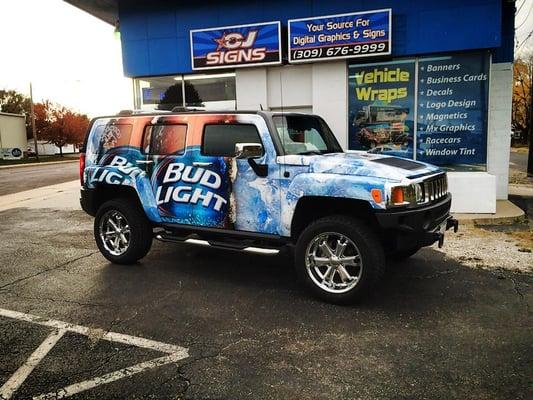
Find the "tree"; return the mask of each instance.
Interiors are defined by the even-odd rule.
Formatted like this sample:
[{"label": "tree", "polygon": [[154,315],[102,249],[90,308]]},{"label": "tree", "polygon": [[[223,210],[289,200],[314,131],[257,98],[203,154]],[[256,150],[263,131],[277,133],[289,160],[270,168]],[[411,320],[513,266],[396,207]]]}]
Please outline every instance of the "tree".
[{"label": "tree", "polygon": [[38,138],[42,138],[42,136],[45,132],[50,126],[52,122],[52,116],[53,104],[48,100],[43,101],[45,102],[39,103],[34,103],[35,122],[36,130]]},{"label": "tree", "polygon": [[47,100],[46,102],[35,104],[36,124],[36,129],[40,138],[56,145],[60,150],[60,155],[63,156],[63,152],[62,148],[67,144],[78,144],[82,142],[87,128],[89,124],[89,120],[87,116],[72,111],[60,105],[54,104]]},{"label": "tree", "polygon": [[533,53],[528,56],[515,60],[514,67],[513,97],[512,106],[512,125],[513,131],[517,132],[520,137],[519,141],[525,144],[532,140],[533,130],[531,125],[532,99],[531,95],[533,74]]},{"label": "tree", "polygon": [[[157,109],[162,110],[172,110],[174,107],[183,105],[183,96],[181,83],[177,83],[167,88],[162,97],[160,102],[157,107]],[[200,96],[194,85],[187,81],[184,81],[185,87],[185,94],[186,104],[189,106],[204,106],[203,101]]]}]

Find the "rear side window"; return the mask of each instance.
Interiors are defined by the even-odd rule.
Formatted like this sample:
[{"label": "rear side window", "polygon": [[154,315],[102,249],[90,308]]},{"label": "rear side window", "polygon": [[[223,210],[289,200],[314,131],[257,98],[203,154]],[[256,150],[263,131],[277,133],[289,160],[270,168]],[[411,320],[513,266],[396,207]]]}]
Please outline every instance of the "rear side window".
[{"label": "rear side window", "polygon": [[92,162],[97,162],[106,151],[117,147],[129,145],[132,131],[132,124],[122,124],[109,123],[103,124],[95,125],[88,139],[87,144],[86,152],[88,159]]},{"label": "rear side window", "polygon": [[187,130],[187,125],[151,125],[146,127],[143,139],[143,151],[148,154],[161,155],[183,154],[185,149]]},{"label": "rear side window", "polygon": [[217,124],[213,125],[205,125],[204,130],[202,144],[202,155],[213,156],[233,157],[235,154],[235,147],[236,143],[256,143],[261,144],[260,136],[255,125],[249,124]]},{"label": "rear side window", "polygon": [[132,129],[132,125],[128,124],[108,124],[97,126],[95,136],[99,137],[99,144],[101,149],[108,150],[115,147],[129,145],[131,136]]}]

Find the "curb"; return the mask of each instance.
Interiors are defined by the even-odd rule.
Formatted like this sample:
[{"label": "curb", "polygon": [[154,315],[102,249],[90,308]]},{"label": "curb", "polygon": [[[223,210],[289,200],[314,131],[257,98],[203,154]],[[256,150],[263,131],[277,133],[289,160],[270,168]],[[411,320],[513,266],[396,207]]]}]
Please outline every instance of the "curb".
[{"label": "curb", "polygon": [[0,170],[2,169],[21,168],[34,166],[45,165],[59,164],[70,163],[79,162],[78,158],[73,160],[58,161],[42,162],[30,163],[18,164],[10,165],[0,166]]},{"label": "curb", "polygon": [[477,214],[451,213],[462,225],[474,226],[475,225],[479,226],[488,225],[510,225],[527,223],[528,220],[523,210],[508,200],[498,200],[497,202],[495,214]]},{"label": "curb", "polygon": [[533,197],[533,185],[529,184],[509,184],[508,189],[508,194],[510,195],[528,197]]},{"label": "curb", "polygon": [[492,217],[472,218],[466,218],[456,217],[459,222],[459,229],[461,225],[468,226],[478,226],[501,225],[507,225],[524,224],[528,221],[524,213],[520,216],[506,217],[498,217],[490,216]]}]

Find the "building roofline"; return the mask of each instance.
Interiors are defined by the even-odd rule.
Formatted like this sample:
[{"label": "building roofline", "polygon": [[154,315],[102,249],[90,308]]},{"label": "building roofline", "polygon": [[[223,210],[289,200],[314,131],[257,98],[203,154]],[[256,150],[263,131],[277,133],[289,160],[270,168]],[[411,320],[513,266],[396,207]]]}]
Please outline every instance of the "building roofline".
[{"label": "building roofline", "polygon": [[0,112],[0,115],[16,117],[20,117],[24,118],[27,117],[23,114],[10,113],[4,112]]},{"label": "building roofline", "polygon": [[67,3],[88,13],[97,18],[114,26],[119,17],[118,16],[118,0],[63,0]]}]

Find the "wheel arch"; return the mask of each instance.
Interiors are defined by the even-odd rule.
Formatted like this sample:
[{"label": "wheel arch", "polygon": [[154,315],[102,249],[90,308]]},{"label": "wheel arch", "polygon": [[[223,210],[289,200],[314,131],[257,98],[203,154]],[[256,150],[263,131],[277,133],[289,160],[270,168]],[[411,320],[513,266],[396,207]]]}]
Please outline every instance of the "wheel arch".
[{"label": "wheel arch", "polygon": [[305,227],[314,221],[325,216],[338,215],[347,215],[364,221],[370,226],[375,226],[376,220],[374,210],[369,202],[364,200],[350,198],[319,196],[303,196],[297,202],[291,223],[291,237],[296,240]]},{"label": "wheel arch", "polygon": [[124,198],[129,200],[127,201],[134,201],[139,207],[143,208],[137,192],[133,186],[100,183],[90,190],[92,191],[91,206],[92,214],[96,214],[98,210],[106,201],[118,198]]}]

